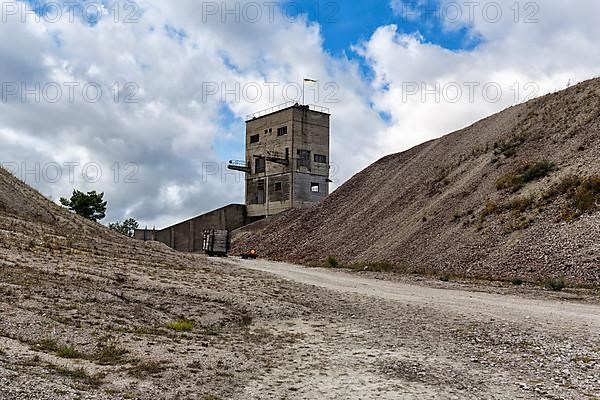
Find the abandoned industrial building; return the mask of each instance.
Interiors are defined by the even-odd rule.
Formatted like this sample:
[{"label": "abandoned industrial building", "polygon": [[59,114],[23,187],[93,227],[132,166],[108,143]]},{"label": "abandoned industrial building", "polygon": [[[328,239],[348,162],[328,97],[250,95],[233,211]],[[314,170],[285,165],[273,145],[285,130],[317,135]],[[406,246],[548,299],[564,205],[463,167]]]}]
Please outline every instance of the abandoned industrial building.
[{"label": "abandoned industrial building", "polygon": [[248,116],[246,122],[246,159],[242,161],[230,161],[228,168],[245,174],[245,205],[234,204],[224,207],[161,230],[140,229],[135,231],[134,238],[142,240],[155,240],[164,243],[174,249],[186,252],[201,251],[203,231],[209,229],[223,229],[234,231],[266,218],[293,208],[307,208],[328,196],[330,180],[330,117],[329,110],[319,106],[287,103]]}]

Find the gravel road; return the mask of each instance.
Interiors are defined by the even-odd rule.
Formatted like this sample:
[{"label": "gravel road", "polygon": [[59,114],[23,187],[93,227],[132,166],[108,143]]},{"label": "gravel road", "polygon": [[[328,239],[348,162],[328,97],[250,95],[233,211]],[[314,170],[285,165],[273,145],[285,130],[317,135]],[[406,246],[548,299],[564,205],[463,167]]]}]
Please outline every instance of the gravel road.
[{"label": "gravel road", "polygon": [[551,329],[570,330],[588,329],[600,333],[600,304],[585,304],[563,301],[536,299],[528,299],[517,296],[459,290],[442,289],[366,278],[342,271],[322,268],[308,268],[292,264],[259,260],[236,260],[241,266],[255,270],[271,273],[295,282],[321,287],[337,291],[369,296],[417,305],[434,307],[439,310],[445,310],[450,312],[466,314],[474,318],[485,316],[512,322],[530,319]]},{"label": "gravel road", "polygon": [[272,370],[260,379],[249,384],[238,398],[345,399],[600,399],[600,306],[594,297],[587,297],[585,302],[574,301],[566,294],[558,295],[537,289],[522,289],[527,295],[490,293],[452,288],[440,288],[368,278],[355,273],[327,269],[309,268],[284,263],[230,259],[226,263],[276,276],[301,285],[306,297],[323,296],[324,291],[331,294],[331,302],[312,316],[267,327],[272,331],[299,335],[294,344],[282,349]]}]

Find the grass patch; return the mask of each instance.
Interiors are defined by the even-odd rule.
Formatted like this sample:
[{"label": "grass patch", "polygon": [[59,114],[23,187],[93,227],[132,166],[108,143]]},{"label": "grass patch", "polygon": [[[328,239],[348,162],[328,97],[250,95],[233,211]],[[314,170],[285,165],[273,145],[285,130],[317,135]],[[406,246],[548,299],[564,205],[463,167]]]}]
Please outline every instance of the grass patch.
[{"label": "grass patch", "polygon": [[180,320],[178,321],[172,322],[166,325],[166,327],[172,330],[174,330],[178,332],[189,332],[193,330],[195,326],[195,322],[194,322],[190,320]]},{"label": "grass patch", "polygon": [[86,355],[76,350],[73,346],[68,344],[61,345],[55,340],[50,338],[46,338],[37,343],[38,350],[39,349],[46,352],[51,352],[62,358],[73,359],[85,359]]},{"label": "grass patch", "polygon": [[525,184],[542,179],[547,176],[552,172],[556,170],[556,166],[551,162],[544,160],[545,161],[540,161],[534,164],[529,164],[517,170],[504,175],[496,181],[496,188],[499,190],[508,189],[515,192],[521,189]]},{"label": "grass patch", "polygon": [[37,346],[40,350],[50,352],[55,352],[58,350],[59,346],[56,340],[50,338],[46,338],[44,339],[43,339],[37,343]]},{"label": "grass patch", "polygon": [[94,358],[98,364],[103,365],[115,365],[120,364],[124,362],[124,356],[129,352],[125,349],[120,347],[113,344],[105,344],[101,345],[98,351],[95,355]]},{"label": "grass patch", "polygon": [[567,283],[565,279],[561,277],[562,278],[548,278],[544,283],[544,287],[549,290],[556,291],[561,291],[567,287]]},{"label": "grass patch", "polygon": [[325,266],[329,268],[338,268],[339,264],[338,260],[333,256],[328,256],[325,261]]},{"label": "grass patch", "polygon": [[498,215],[503,213],[506,211],[512,211],[516,216],[534,207],[535,202],[535,198],[532,196],[524,196],[520,197],[516,197],[505,203],[499,204],[495,202],[488,200],[481,214],[481,221],[483,222],[485,218],[491,215],[496,214]]},{"label": "grass patch", "polygon": [[83,354],[78,351],[72,346],[68,345],[63,345],[65,346],[60,346],[56,352],[59,357],[71,359],[80,358],[85,358]]}]

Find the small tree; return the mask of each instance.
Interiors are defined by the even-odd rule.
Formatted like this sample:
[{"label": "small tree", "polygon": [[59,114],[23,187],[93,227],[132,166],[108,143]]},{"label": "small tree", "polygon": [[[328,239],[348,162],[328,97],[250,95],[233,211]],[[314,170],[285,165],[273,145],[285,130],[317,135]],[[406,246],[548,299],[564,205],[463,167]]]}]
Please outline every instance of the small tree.
[{"label": "small tree", "polygon": [[110,229],[129,237],[133,237],[135,231],[139,226],[138,222],[134,218],[130,218],[122,222],[119,221],[114,223],[110,223],[109,226]]},{"label": "small tree", "polygon": [[62,198],[60,199],[60,203],[75,213],[95,222],[105,218],[105,214],[107,206],[107,202],[103,200],[104,193],[99,194],[95,191],[88,192],[87,194],[77,190],[74,190],[70,199]]}]

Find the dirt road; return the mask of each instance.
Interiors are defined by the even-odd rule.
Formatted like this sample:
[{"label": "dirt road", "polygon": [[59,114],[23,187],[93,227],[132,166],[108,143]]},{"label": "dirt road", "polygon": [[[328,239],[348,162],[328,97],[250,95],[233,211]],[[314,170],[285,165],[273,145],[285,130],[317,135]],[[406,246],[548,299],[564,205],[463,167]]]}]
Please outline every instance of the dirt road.
[{"label": "dirt road", "polygon": [[275,275],[303,285],[305,296],[310,297],[326,289],[339,304],[324,304],[321,313],[267,327],[274,332],[298,335],[293,345],[283,348],[277,356],[276,366],[266,375],[246,387],[239,398],[342,399],[594,399],[600,398],[600,305],[545,298],[546,293],[540,291],[537,298],[525,298],[520,296],[438,288],[372,279],[341,271],[307,268],[289,264],[264,261],[228,260],[230,264]]},{"label": "dirt road", "polygon": [[522,297],[460,290],[443,289],[365,278],[344,271],[319,268],[308,268],[291,264],[266,261],[236,260],[241,266],[255,270],[271,273],[295,282],[321,287],[342,292],[353,293],[417,305],[434,307],[439,310],[446,310],[451,312],[465,314],[475,318],[484,316],[513,322],[531,319],[551,329],[574,330],[587,329],[600,334],[600,304],[585,304],[563,301],[536,299],[527,299]]}]

